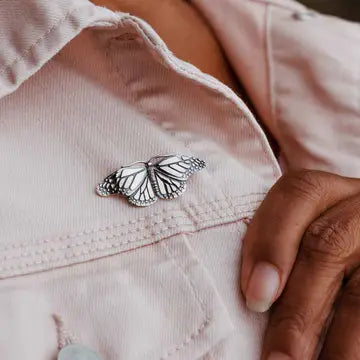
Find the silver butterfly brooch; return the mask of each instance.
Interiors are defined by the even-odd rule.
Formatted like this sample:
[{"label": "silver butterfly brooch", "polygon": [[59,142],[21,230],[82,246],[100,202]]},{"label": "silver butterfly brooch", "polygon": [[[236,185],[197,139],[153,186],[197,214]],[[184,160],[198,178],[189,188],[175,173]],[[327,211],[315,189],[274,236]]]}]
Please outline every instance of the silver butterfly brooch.
[{"label": "silver butterfly brooch", "polygon": [[107,176],[102,183],[98,184],[96,188],[97,194],[101,196],[107,196],[115,194],[125,195],[130,203],[137,206],[148,206],[156,202],[158,198],[165,199],[173,199],[181,195],[185,192],[188,178],[194,173],[202,169],[206,166],[204,161],[194,157],[182,155],[171,154],[152,157],[149,161],[145,162],[141,161],[135,162],[127,166],[124,166]]}]

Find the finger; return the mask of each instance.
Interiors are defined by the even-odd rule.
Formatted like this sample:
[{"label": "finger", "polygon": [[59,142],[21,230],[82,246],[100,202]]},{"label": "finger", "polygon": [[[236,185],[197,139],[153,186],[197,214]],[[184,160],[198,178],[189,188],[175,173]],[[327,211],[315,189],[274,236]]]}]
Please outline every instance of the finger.
[{"label": "finger", "polygon": [[357,270],[351,277],[342,295],[327,335],[325,343],[321,353],[320,360],[360,360],[360,294],[360,270]]},{"label": "finger", "polygon": [[243,241],[241,277],[241,288],[244,294],[249,308],[255,311],[266,311],[281,293],[284,287],[295,260],[300,242],[307,227],[315,219],[324,211],[343,199],[360,192],[360,180],[317,171],[302,170],[282,177],[269,192],[251,222]]},{"label": "finger", "polygon": [[345,276],[350,273],[355,265],[359,262],[360,256],[359,252],[360,226],[360,194],[342,201],[328,210],[309,226],[304,236],[294,267],[284,291],[276,305],[270,319],[264,342],[263,359],[272,359],[269,355],[282,353],[288,356],[293,360],[309,360],[313,358],[322,330],[331,311],[336,297]]}]

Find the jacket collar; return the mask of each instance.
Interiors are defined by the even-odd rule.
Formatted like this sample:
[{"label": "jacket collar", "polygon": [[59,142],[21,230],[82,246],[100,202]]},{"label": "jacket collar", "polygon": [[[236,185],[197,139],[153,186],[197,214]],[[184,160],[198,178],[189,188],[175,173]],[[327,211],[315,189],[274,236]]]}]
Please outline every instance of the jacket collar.
[{"label": "jacket collar", "polygon": [[105,8],[96,6],[87,0],[2,0],[0,10],[0,98],[14,91],[29,77],[39,69],[67,43],[85,28],[93,26],[110,26],[118,23],[122,13],[115,13]]}]

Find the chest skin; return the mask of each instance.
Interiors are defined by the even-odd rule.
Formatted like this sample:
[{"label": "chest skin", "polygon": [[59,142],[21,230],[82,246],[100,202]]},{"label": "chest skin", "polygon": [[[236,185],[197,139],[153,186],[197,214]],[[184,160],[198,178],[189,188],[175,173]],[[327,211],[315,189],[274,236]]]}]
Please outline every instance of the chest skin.
[{"label": "chest skin", "polygon": [[224,83],[237,92],[240,92],[240,86],[214,34],[205,20],[195,7],[183,0],[91,0],[97,5],[104,6],[114,11],[118,11],[127,12],[146,21],[151,25],[164,41],[172,52],[181,59],[193,64],[204,72],[210,74]]}]

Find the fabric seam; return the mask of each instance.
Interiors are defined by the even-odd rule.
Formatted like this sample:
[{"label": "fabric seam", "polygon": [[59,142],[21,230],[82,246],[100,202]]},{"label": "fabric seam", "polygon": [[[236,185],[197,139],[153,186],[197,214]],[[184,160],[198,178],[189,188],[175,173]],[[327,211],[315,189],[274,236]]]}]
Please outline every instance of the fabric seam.
[{"label": "fabric seam", "polygon": [[211,320],[206,318],[204,322],[200,325],[198,329],[197,329],[182,342],[184,343],[182,343],[175,348],[170,350],[162,357],[161,356],[161,360],[165,360],[166,359],[170,356],[184,348],[190,344],[188,343],[190,343],[195,340],[196,337],[200,335],[209,324],[210,324]]},{"label": "fabric seam", "polygon": [[[30,258],[38,255],[42,255],[52,253],[57,251],[62,250],[70,249],[99,242],[100,243],[106,240],[123,236],[130,234],[134,234],[143,230],[150,228],[152,226],[146,226],[141,228],[137,228],[133,231],[129,230],[118,234],[114,234],[106,236],[102,238],[94,238],[80,242],[57,247],[52,247],[48,249],[37,250],[32,252],[20,254],[19,256],[10,256],[4,255],[0,260],[5,261],[16,260],[24,258]],[[151,236],[157,235],[160,233],[164,232],[163,230],[185,226],[193,225],[195,223],[193,222],[182,224],[178,224],[170,225],[160,231],[151,233]],[[130,243],[137,242],[148,238],[144,237],[143,239],[137,240],[129,240],[122,242],[116,244],[116,246],[126,245]],[[244,213],[251,212],[248,210],[243,210],[236,213],[231,214],[231,216],[235,217]],[[212,213],[216,213],[218,211],[213,209],[199,214],[197,215],[207,215]],[[157,225],[162,223],[166,223],[169,218],[165,218],[153,225]],[[181,215],[183,216],[172,217],[171,219],[187,219],[187,216]],[[217,219],[223,219],[229,217],[229,214],[224,216],[218,216]],[[234,207],[242,206],[238,205]],[[224,207],[223,209],[228,209]]]},{"label": "fabric seam", "polygon": [[[131,243],[140,243],[157,235],[160,235],[171,229],[176,229],[188,226],[194,225],[194,222],[189,222],[187,223],[170,225],[162,228],[157,231],[145,236],[122,242],[113,243],[100,247],[100,244],[107,240],[114,239],[136,232],[136,231],[131,232],[130,230],[119,234],[112,234],[102,238],[95,238],[81,242],[82,243],[67,245],[63,247],[54,248],[50,248],[43,252],[39,251],[36,255],[53,254],[59,251],[90,244],[95,243],[97,246],[88,250],[84,249],[76,253],[74,252],[72,256],[67,256],[64,254],[56,258],[48,258],[45,260],[41,260],[20,264],[16,266],[11,265],[9,266],[0,267],[0,271],[4,271],[21,269],[25,269],[31,266],[45,264],[54,262],[66,259],[69,260],[85,255],[91,254],[91,253],[112,248],[116,248]],[[252,212],[247,210],[242,210],[237,213],[237,217]],[[12,260],[17,260],[23,258],[22,256],[9,259],[5,257],[1,260],[5,261]],[[228,218],[230,220],[232,216],[226,215],[224,216],[218,216],[217,219],[224,219]],[[209,214],[216,211],[212,210],[204,213],[202,215]],[[29,259],[33,258],[35,254],[30,254]],[[188,217],[184,216],[180,217],[185,219]],[[161,239],[153,241],[155,242],[161,241]],[[143,230],[141,228],[137,231]],[[206,221],[213,220],[210,219]]]},{"label": "fabric seam", "polygon": [[[248,109],[249,114],[240,108],[233,98],[234,95],[237,96],[233,91],[224,84],[215,79],[213,79],[209,76],[206,77],[187,69],[180,65],[176,60],[180,61],[164,46],[160,43],[156,43],[146,32],[142,25],[132,17],[125,17],[121,20],[124,22],[128,21],[134,25],[149,42],[154,48],[160,49],[161,52],[172,65],[181,72],[188,74],[196,81],[202,84],[207,83],[211,85],[213,89],[219,92],[234,105],[241,118],[246,117],[247,123],[256,131],[258,141],[260,142],[262,150],[271,165],[274,179],[277,180],[277,173],[281,174],[281,171],[275,166],[276,158],[270,154],[270,144],[267,148],[265,143],[267,140],[263,131],[259,125],[254,124],[255,118],[253,122],[251,118],[252,114]],[[220,84],[224,91],[220,91]],[[230,93],[228,95],[224,92]]]},{"label": "fabric seam", "polygon": [[38,45],[41,41],[45,39],[51,32],[55,30],[62,25],[62,23],[66,21],[68,17],[85,6],[86,5],[81,5],[83,6],[78,6],[70,9],[67,13],[48,29],[41,37],[37,39],[35,43],[34,43],[24,51],[24,53],[20,55],[13,60],[9,63],[4,65],[4,69],[0,70],[0,75],[2,75],[19,62],[19,61],[24,60],[25,56],[32,51],[32,49]]},{"label": "fabric seam", "polygon": [[[172,65],[181,72],[189,74],[199,82],[206,85],[206,83],[212,85],[213,89],[218,91],[234,104],[238,112],[240,112],[240,108],[233,98],[234,94],[228,87],[215,79],[209,78],[188,70],[183,67],[178,63],[176,63],[174,55],[161,43],[154,41],[147,33],[140,22],[131,16],[125,16],[119,19],[119,23],[123,24],[127,21],[133,24],[152,45],[153,47],[161,50],[161,52]],[[20,56],[16,58],[9,64],[5,65],[4,69],[0,70],[0,75],[4,74],[8,69],[12,67],[21,60],[36,46],[55,29],[61,26],[61,25],[71,14],[85,6],[84,4],[83,6],[72,8],[57,22],[52,26],[34,43]],[[282,172],[275,166],[276,158],[270,154],[270,148],[265,147],[266,138],[260,127],[258,129],[250,118],[252,115],[249,110],[250,114],[246,114],[248,124],[250,124],[252,128],[256,129],[256,133],[259,135],[258,139],[260,142],[263,152],[270,162],[275,180],[278,178],[276,174]],[[224,91],[220,91],[220,85],[222,86]],[[241,111],[241,118],[244,115]],[[177,59],[179,63],[181,61]]]},{"label": "fabric seam", "polygon": [[[110,248],[114,248],[133,243],[138,243],[164,233],[168,230],[194,225],[194,222],[189,222],[187,223],[170,225],[162,228],[157,231],[145,236],[131,240],[108,244],[104,247],[96,247],[89,250],[84,250],[74,254],[73,256],[66,256],[66,254],[61,257],[53,259],[47,259],[47,261],[40,260],[32,262],[29,266],[34,265],[39,265],[45,263],[49,263],[63,259],[73,259],[79,256],[95,252],[99,250],[105,250]],[[79,243],[65,245],[61,247],[57,247],[41,250],[37,250],[37,252],[32,253],[25,257],[22,256],[10,258],[3,257],[1,261],[18,260],[24,258],[31,258],[37,255],[51,254],[60,251],[80,247],[84,245],[95,244],[100,244],[107,240],[115,239],[126,235],[133,234],[144,229],[136,229],[132,231],[130,230],[117,234],[112,234],[102,238],[92,238],[92,239],[83,241]],[[238,216],[252,212],[247,210],[242,210],[237,213]],[[222,219],[231,218],[232,215],[226,215],[222,216],[218,216],[217,219]],[[16,268],[24,268],[29,267],[27,263],[15,267]],[[15,268],[11,266],[9,268],[5,267],[0,267],[0,270],[9,270]],[[203,215],[210,214],[215,212],[213,209],[202,214]],[[187,219],[186,215],[178,218]],[[154,241],[160,241],[162,239]],[[210,219],[206,221],[213,220]]]},{"label": "fabric seam", "polygon": [[[159,121],[156,117],[152,115],[147,111],[144,108],[141,103],[138,102],[134,96],[132,96],[129,100],[130,103],[139,110],[139,112],[143,114],[144,116],[152,121],[155,126],[161,127],[161,121]],[[192,152],[191,147],[182,139],[177,138],[173,133],[167,132],[168,135],[174,137],[177,141],[181,142],[182,145],[190,151],[190,153]],[[225,199],[226,199],[226,195],[223,190],[221,186],[217,187],[221,192]],[[211,176],[206,168],[205,167],[204,171],[210,178]],[[119,76],[121,80],[123,85],[126,87],[126,85],[123,80],[121,76]],[[229,207],[229,209],[231,209],[231,205],[232,204],[228,203]],[[162,131],[164,131],[163,128]]]},{"label": "fabric seam", "polygon": [[[80,237],[86,235],[95,234],[99,232],[103,232],[112,230],[120,227],[124,227],[133,224],[143,222],[152,218],[160,215],[165,212],[178,211],[186,211],[186,208],[178,207],[167,209],[162,209],[162,210],[137,219],[117,224],[114,224],[94,229],[86,229],[80,232],[66,235],[62,236],[52,239],[47,239],[41,240],[34,242],[26,242],[15,244],[9,243],[6,245],[0,247],[0,252],[15,249],[22,248],[30,246],[38,245],[42,245],[46,243],[51,243]],[[193,208],[219,203],[223,201],[228,204],[229,198],[225,199],[219,199],[212,201],[203,202],[199,203],[193,203],[187,204],[188,207]],[[232,197],[231,196],[231,200],[235,199],[244,198],[249,198],[255,195],[267,195],[263,192],[257,192],[244,195],[240,195]],[[248,205],[250,202],[240,202],[234,205],[236,207]],[[195,212],[194,215],[202,215],[198,212]],[[169,219],[173,218],[173,216],[166,218]],[[257,200],[254,202],[261,201],[263,200]]]},{"label": "fabric seam", "polygon": [[250,0],[251,2],[260,3],[266,5],[270,5],[287,10],[292,12],[297,11],[298,11],[302,8],[304,10],[306,10],[308,8],[303,5],[299,4],[294,5],[293,7],[277,3],[277,2],[270,0]]},{"label": "fabric seam", "polygon": [[171,250],[166,242],[164,242],[160,245],[164,248],[167,255],[182,274],[190,286],[194,297],[199,304],[205,319],[201,324],[194,332],[187,336],[183,342],[179,345],[172,348],[165,352],[163,356],[159,359],[164,360],[170,356],[184,348],[190,344],[196,337],[200,335],[203,330],[210,324],[211,320],[206,314],[205,306],[201,298],[198,293],[195,285],[190,277],[186,273],[178,261],[175,260],[173,251]]},{"label": "fabric seam", "polygon": [[[0,258],[0,260],[5,261],[14,260],[24,258],[29,258],[38,255],[42,255],[47,254],[61,250],[64,250],[72,248],[80,247],[84,245],[99,242],[113,238],[124,236],[130,234],[134,234],[143,230],[149,229],[156,225],[167,223],[168,220],[183,219],[188,219],[188,216],[184,215],[174,216],[164,218],[159,221],[152,223],[152,225],[147,225],[143,227],[139,227],[132,230],[130,229],[119,234],[115,234],[106,236],[101,238],[96,238],[66,245],[57,247],[52,247],[48,249],[37,250],[35,251],[21,254],[18,256],[4,256]],[[211,209],[207,211],[196,214],[200,216],[218,212],[220,210],[227,209],[227,207],[224,207],[220,209]],[[241,214],[252,211],[247,209],[236,212],[238,213],[233,212],[231,216],[235,217]],[[260,203],[260,201],[255,201],[240,205],[235,205],[234,208],[246,205],[250,205]],[[127,244],[138,241],[134,240],[128,240],[123,242],[117,243],[118,246]],[[174,224],[173,226],[174,228],[194,224],[194,222],[183,224]],[[217,219],[222,219],[230,216],[228,214],[223,216],[218,216]],[[155,231],[150,235],[158,235]],[[172,228],[170,225],[167,229]]]},{"label": "fabric seam", "polygon": [[272,54],[273,52],[271,33],[271,5],[267,3],[266,8],[266,13],[265,26],[266,32],[265,36],[266,42],[266,53],[268,72],[269,101],[272,122],[276,128],[278,124],[276,113],[276,102],[277,104],[276,98],[274,78],[274,67]]}]

